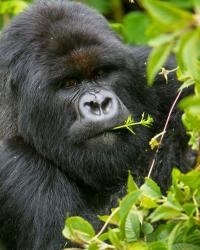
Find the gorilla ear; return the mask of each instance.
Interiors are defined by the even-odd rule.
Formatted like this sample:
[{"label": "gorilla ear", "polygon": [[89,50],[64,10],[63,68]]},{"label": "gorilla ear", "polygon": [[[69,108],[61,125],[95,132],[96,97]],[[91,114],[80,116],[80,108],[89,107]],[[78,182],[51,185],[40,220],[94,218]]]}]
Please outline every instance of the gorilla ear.
[{"label": "gorilla ear", "polygon": [[0,140],[4,138],[9,138],[13,136],[17,135],[17,121],[18,111],[17,94],[14,90],[12,86],[12,82],[11,77],[7,71],[8,70],[4,70],[0,69]]}]

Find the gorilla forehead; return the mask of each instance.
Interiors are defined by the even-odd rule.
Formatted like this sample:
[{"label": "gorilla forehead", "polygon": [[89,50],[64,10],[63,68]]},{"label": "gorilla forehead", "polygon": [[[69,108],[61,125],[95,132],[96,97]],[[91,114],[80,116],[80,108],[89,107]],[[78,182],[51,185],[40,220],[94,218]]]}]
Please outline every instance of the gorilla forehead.
[{"label": "gorilla forehead", "polygon": [[[127,53],[127,49],[120,41],[109,27],[105,19],[95,11],[77,3],[71,2],[61,2],[48,1],[36,5],[27,10],[16,18],[14,23],[6,31],[10,37],[15,37],[9,41],[21,41],[17,43],[13,43],[8,46],[13,53],[8,55],[11,57],[8,59],[11,63],[18,61],[25,72],[33,72],[32,68],[33,64],[36,72],[46,72],[49,79],[59,77],[66,74],[77,74],[80,72],[88,77],[98,64],[98,67],[110,66],[111,63],[120,68],[122,68],[126,65],[125,61],[128,57]],[[39,75],[34,72],[34,76]],[[27,62],[27,53],[29,59]]]},{"label": "gorilla forehead", "polygon": [[[111,40],[117,41],[116,37],[109,27],[104,18],[95,11],[77,3],[60,1],[60,2],[49,1],[49,4],[47,1],[33,6],[20,15],[15,18],[15,22],[12,23],[8,29],[8,33],[18,39],[21,39],[23,45],[29,45],[33,43],[38,50],[38,46],[44,48],[48,48],[57,53],[61,53],[69,51],[76,47],[83,46],[88,46],[94,44],[101,44],[107,41],[108,45]],[[37,41],[41,44],[36,44]],[[26,48],[22,46],[23,49]]]}]

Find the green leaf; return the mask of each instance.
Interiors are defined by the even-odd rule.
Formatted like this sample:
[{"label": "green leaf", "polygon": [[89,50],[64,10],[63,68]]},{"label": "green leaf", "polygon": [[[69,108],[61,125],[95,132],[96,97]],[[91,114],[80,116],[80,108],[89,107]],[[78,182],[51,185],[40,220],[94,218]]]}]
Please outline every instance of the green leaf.
[{"label": "green leaf", "polygon": [[183,28],[189,24],[190,23],[194,23],[195,21],[193,16],[190,12],[180,9],[176,7],[172,4],[166,2],[153,0],[142,0],[142,4],[153,19],[158,22],[162,25],[165,26],[165,31],[172,31]]},{"label": "green leaf", "polygon": [[181,37],[178,51],[177,56],[178,62],[180,62],[180,64],[184,65],[187,70],[194,79],[195,80],[199,82],[200,82],[200,42],[199,44],[200,38],[200,28],[197,28],[197,29],[190,31],[186,33]]},{"label": "green leaf", "polygon": [[123,39],[124,39],[124,28],[123,24],[119,23],[110,23],[111,28]]},{"label": "green leaf", "polygon": [[137,191],[135,191],[125,196],[120,203],[119,215],[121,219],[127,216],[128,213],[132,207],[139,198],[140,197],[142,192],[139,190]]},{"label": "green leaf", "polygon": [[192,79],[187,79],[181,86],[179,89],[179,91],[189,87],[195,84],[194,80]]},{"label": "green leaf", "polygon": [[109,238],[109,232],[108,231],[106,232],[101,234],[98,238],[100,241],[107,241]]},{"label": "green leaf", "polygon": [[108,218],[109,220],[109,224],[118,225],[120,220],[119,215],[119,213],[114,211],[118,208],[114,208],[112,209],[111,210],[112,214],[113,214],[111,219],[110,216],[111,215],[98,215],[98,217],[101,221],[106,222],[107,222]]},{"label": "green leaf", "polygon": [[[98,250],[99,248],[96,243],[92,243],[85,249],[88,250]],[[70,249],[73,250],[79,250],[77,249]]]},{"label": "green leaf", "polygon": [[200,96],[189,96],[185,98],[179,103],[180,108],[185,109],[191,113],[191,114],[196,115],[200,115]]},{"label": "green leaf", "polygon": [[198,0],[192,0],[192,2],[196,12],[199,13],[200,11],[200,1]]},{"label": "green leaf", "polygon": [[173,33],[170,33],[166,34],[162,34],[153,38],[148,42],[149,46],[156,47],[157,47],[170,42],[174,40],[176,36],[177,35]]},{"label": "green leaf", "polygon": [[151,234],[154,230],[153,226],[149,223],[148,222],[144,222],[142,225],[142,231],[144,234],[145,235]]},{"label": "green leaf", "polygon": [[183,204],[183,208],[185,212],[188,216],[192,216],[195,212],[197,208],[197,206],[193,203],[189,202],[191,203],[187,203]]},{"label": "green leaf", "polygon": [[167,243],[165,242],[159,241],[155,241],[157,242],[153,242],[148,244],[149,248],[147,249],[152,250],[169,250],[167,246]]},{"label": "green leaf", "polygon": [[27,3],[25,1],[21,0],[11,0],[13,1],[7,0],[9,1],[0,1],[0,14],[4,14],[6,13],[13,14],[17,14],[23,10],[27,7]]},{"label": "green leaf", "polygon": [[[191,0],[168,0],[169,2],[175,5],[180,8],[192,9],[193,5]],[[198,1],[200,0],[196,0]]]},{"label": "green leaf", "polygon": [[176,224],[174,223],[169,223],[168,221],[168,224],[162,224],[158,225],[158,226],[153,233],[152,233],[148,235],[147,236],[147,241],[151,242],[154,241],[160,241],[167,242],[168,237],[170,233],[173,229]]},{"label": "green leaf", "polygon": [[66,219],[65,226],[63,233],[64,237],[77,243],[82,243],[89,240],[93,237],[95,236],[95,232],[91,224],[82,218],[77,216],[73,217],[71,217]]},{"label": "green leaf", "polygon": [[105,14],[109,13],[109,10],[110,12],[112,6],[110,1],[104,0],[98,1],[100,0],[86,0],[85,2],[90,6],[98,10],[102,13]]},{"label": "green leaf", "polygon": [[199,127],[200,121],[200,116],[194,114],[189,112],[185,112],[187,113],[183,114],[182,119],[183,123],[188,130],[192,130],[195,131],[200,132],[200,125]]},{"label": "green leaf", "polygon": [[185,241],[188,243],[192,243],[192,244],[200,246],[200,230],[199,226],[197,230],[195,227],[196,226],[192,226],[188,232],[186,236],[185,234]]},{"label": "green leaf", "polygon": [[195,249],[199,248],[200,244],[200,231],[195,229],[195,225],[194,227],[193,222],[192,220],[190,221],[183,221],[178,223],[171,232],[168,238],[168,243],[169,249],[176,249],[174,250],[182,249],[186,250]]},{"label": "green leaf", "polygon": [[132,176],[130,172],[129,173],[128,179],[127,192],[130,193],[134,191],[138,190],[138,186],[137,185],[134,181]]},{"label": "green leaf", "polygon": [[199,245],[195,245],[186,243],[175,243],[177,244],[173,244],[171,248],[173,250],[199,250],[200,248],[200,246]]},{"label": "green leaf", "polygon": [[135,11],[128,14],[126,15],[123,20],[124,33],[125,41],[129,43],[138,44],[146,44],[148,39],[146,32],[145,32],[150,22],[149,17],[143,12],[139,11]]},{"label": "green leaf", "polygon": [[108,220],[109,216],[110,215],[98,215],[98,217],[101,221],[106,222]]},{"label": "green leaf", "polygon": [[140,221],[137,214],[131,211],[128,215],[125,222],[125,233],[126,239],[128,243],[133,242],[138,240],[140,236],[140,232],[141,226]]},{"label": "green leaf", "polygon": [[119,233],[118,229],[117,231],[113,229],[109,229],[108,233],[108,237],[113,246],[118,247],[121,245],[121,241],[119,237]]},{"label": "green leaf", "polygon": [[120,221],[120,233],[122,238],[126,237],[125,236],[125,226],[126,218],[128,214],[131,209],[139,199],[141,195],[142,192],[139,189],[138,191],[134,191],[131,193],[125,196],[120,203],[119,213]]},{"label": "green leaf", "polygon": [[190,138],[188,144],[189,145],[193,148],[191,149],[198,151],[199,149],[200,144],[199,146],[199,144],[200,136],[198,132],[192,131],[190,131],[186,133],[190,136]]},{"label": "green leaf", "polygon": [[157,198],[157,199],[162,197],[162,194],[159,186],[152,180],[148,178],[145,178],[145,183],[142,185],[140,189],[142,190],[144,195],[152,198]]},{"label": "green leaf", "polygon": [[200,188],[200,171],[197,169],[193,169],[195,170],[189,171],[189,172],[185,174],[181,173],[180,177],[179,178],[182,183],[186,186],[188,186],[191,190],[196,191],[194,190],[199,190]]},{"label": "green leaf", "polygon": [[155,77],[158,72],[164,64],[166,61],[173,47],[173,43],[172,42],[170,43],[166,43],[160,46],[153,48],[148,59],[147,66],[147,74],[148,84],[151,85],[152,85]]},{"label": "green leaf", "polygon": [[167,200],[166,201],[163,205],[164,206],[175,209],[175,210],[179,211],[183,211],[183,208],[179,202],[176,198],[175,194],[174,194],[170,192],[169,192],[167,196]]},{"label": "green leaf", "polygon": [[143,242],[134,242],[136,243],[127,244],[126,249],[127,250],[150,250],[148,247],[147,243]]},{"label": "green leaf", "polygon": [[149,217],[153,223],[154,222],[155,222],[159,220],[166,220],[173,219],[177,217],[182,215],[181,211],[178,210],[167,206],[162,205],[162,206],[159,207],[155,209],[155,210]]},{"label": "green leaf", "polygon": [[173,168],[172,173],[172,183],[175,184],[179,181],[181,174],[180,170],[176,168]]},{"label": "green leaf", "polygon": [[144,208],[149,209],[157,207],[158,205],[155,198],[152,198],[148,196],[143,195],[141,199],[141,203]]}]

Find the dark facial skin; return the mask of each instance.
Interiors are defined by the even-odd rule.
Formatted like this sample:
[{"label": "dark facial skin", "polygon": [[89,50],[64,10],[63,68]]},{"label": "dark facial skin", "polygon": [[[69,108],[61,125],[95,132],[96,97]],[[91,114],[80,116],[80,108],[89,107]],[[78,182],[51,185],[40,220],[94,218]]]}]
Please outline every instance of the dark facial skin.
[{"label": "dark facial skin", "polygon": [[[124,192],[128,170],[132,172],[139,184],[147,174],[153,154],[148,145],[149,139],[155,134],[161,131],[166,118],[169,107],[176,93],[176,88],[174,76],[171,84],[166,85],[161,77],[156,78],[155,88],[147,88],[145,74],[145,64],[149,51],[145,48],[132,48],[125,46],[109,27],[105,19],[94,11],[80,4],[71,2],[59,2],[48,1],[33,6],[17,17],[2,34],[0,41],[0,135],[2,141],[0,149],[0,234],[8,249],[27,250],[53,250],[63,248],[65,242],[61,233],[66,215],[80,215],[91,221],[98,229],[97,214],[108,213],[110,208],[117,204],[117,200]],[[181,166],[186,169],[183,156],[186,149],[187,140],[181,125],[178,135],[169,131],[168,147],[162,151],[162,161],[158,160],[162,168],[154,172],[153,178],[161,183],[162,188],[166,189],[170,182],[169,176],[172,166]],[[134,128],[135,136],[126,130],[113,131],[113,127],[123,124],[130,114],[138,122],[143,112],[152,115],[155,121],[151,129],[140,126]],[[171,131],[179,125],[171,123]],[[176,113],[176,120],[180,118],[180,113]],[[172,67],[173,61],[168,63]]]}]

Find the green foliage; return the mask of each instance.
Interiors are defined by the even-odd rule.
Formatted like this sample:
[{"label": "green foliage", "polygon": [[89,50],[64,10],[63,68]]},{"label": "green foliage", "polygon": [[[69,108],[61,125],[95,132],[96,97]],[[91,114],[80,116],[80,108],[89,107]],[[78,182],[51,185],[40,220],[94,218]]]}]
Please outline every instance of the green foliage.
[{"label": "green foliage", "polygon": [[100,0],[85,0],[84,2],[90,6],[93,7],[98,10],[103,14],[107,14],[111,9],[112,5],[111,1],[104,0],[98,1]]},{"label": "green foliage", "polygon": [[152,85],[156,76],[162,68],[161,74],[165,77],[167,84],[168,80],[168,75],[175,69],[166,69],[162,67],[171,53],[174,53],[177,61],[177,76],[180,81],[183,82],[179,89],[182,91],[186,88],[193,85],[195,90],[194,95],[186,98],[181,101],[180,106],[184,111],[183,122],[191,138],[189,142],[193,149],[199,150],[200,140],[200,73],[200,0],[168,0],[163,1],[155,0],[139,0],[138,3],[144,8],[145,12],[136,12],[130,13],[124,17],[120,27],[120,34],[126,42],[137,44],[147,44],[153,47],[147,62],[147,72],[148,84]]},{"label": "green foliage", "polygon": [[[146,33],[146,30],[148,26],[150,21],[148,16],[144,13],[141,11],[137,11],[129,13],[125,16],[122,23],[123,27],[123,34],[125,42],[137,44],[143,44],[147,43],[148,39],[148,37]],[[139,26],[138,24],[139,22]]]},{"label": "green foliage", "polygon": [[80,217],[70,217],[66,222],[66,226],[64,230],[63,231],[63,235],[67,238],[76,243],[81,243],[85,241],[87,242],[93,238],[95,234],[95,232],[91,224],[90,224],[82,218]]},{"label": "green foliage", "polygon": [[138,125],[140,125],[148,127],[152,126],[153,120],[153,119],[149,114],[146,119],[145,119],[144,115],[145,116],[143,112],[140,122],[139,120],[139,122],[135,122],[131,115],[129,115],[129,116],[125,122],[125,124],[123,125],[118,126],[113,128],[113,130],[121,129],[125,128],[129,130],[132,134],[135,134],[132,128],[131,127]]},{"label": "green foliage", "polygon": [[[193,85],[195,90],[194,95],[186,98],[181,101],[180,106],[184,111],[183,122],[186,127],[191,138],[189,143],[193,149],[199,150],[200,132],[200,73],[200,0],[194,0],[181,1],[177,0],[165,1],[151,0],[139,0],[140,4],[144,7],[145,13],[149,19],[149,23],[146,32],[148,39],[148,44],[153,47],[152,51],[149,57],[147,65],[147,76],[149,85],[152,85],[155,77],[165,63],[171,51],[175,54],[177,63],[177,75],[179,80],[183,82],[183,83],[179,90],[183,90],[188,87]],[[164,74],[165,78],[167,79],[167,74]],[[137,23],[138,26],[141,25]],[[170,71],[165,71],[165,73]]]},{"label": "green foliage", "polygon": [[[67,218],[63,234],[67,239],[79,244],[81,248],[98,250],[105,249],[110,249],[159,250],[197,250],[200,246],[200,171],[193,170],[186,174],[181,173],[178,169],[174,169],[172,173],[172,184],[166,196],[162,195],[159,187],[153,180],[146,178],[145,182],[139,189],[130,174],[128,180],[127,194],[119,203],[119,207],[113,209],[110,216],[99,216],[105,223],[101,231],[95,236],[94,231],[91,225],[86,221],[79,217]],[[165,221],[164,224],[157,223]]]},{"label": "green foliage", "polygon": [[169,55],[173,46],[173,44],[171,41],[167,43],[165,42],[164,42],[158,46],[155,47],[152,51],[149,57],[148,63],[147,66],[147,73],[149,84],[152,85],[155,77],[165,62]]},{"label": "green foliage", "polygon": [[15,15],[22,11],[23,9],[27,7],[28,2],[30,2],[30,0],[1,0],[0,3],[0,28],[4,26],[9,22],[13,15]]},{"label": "green foliage", "polygon": [[21,11],[26,7],[27,7],[27,2],[22,0],[10,1],[12,0],[9,0],[5,1],[1,1],[0,4],[0,12],[1,16],[3,14],[17,14]]}]

